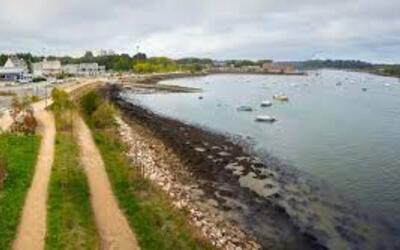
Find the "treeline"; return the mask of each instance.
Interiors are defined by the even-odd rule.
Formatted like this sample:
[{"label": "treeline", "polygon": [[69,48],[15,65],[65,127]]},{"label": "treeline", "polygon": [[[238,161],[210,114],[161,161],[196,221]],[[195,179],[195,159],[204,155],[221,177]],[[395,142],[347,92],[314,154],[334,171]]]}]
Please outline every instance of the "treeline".
[{"label": "treeline", "polygon": [[380,72],[377,72],[387,76],[391,76],[400,77],[400,65],[383,65],[377,70]]},{"label": "treeline", "polygon": [[324,68],[343,69],[358,69],[362,70],[371,69],[375,66],[374,65],[370,63],[361,61],[359,60],[310,60],[306,61],[302,61],[293,63],[300,69],[319,69]]},{"label": "treeline", "polygon": [[[61,57],[53,56],[48,56],[46,60],[59,60],[63,65],[68,64],[91,63],[97,63],[106,67],[106,69],[118,72],[127,71],[132,71],[140,73],[167,72],[182,71],[200,71],[205,68],[205,65],[211,64],[213,60],[209,59],[187,58],[176,60],[165,57],[155,57],[147,58],[147,55],[143,53],[138,53],[132,57],[128,54],[120,54],[100,56],[94,56],[92,52],[88,51],[81,57],[77,57],[65,56]],[[43,61],[44,57],[42,56],[35,56],[29,53],[17,53],[16,56],[26,61],[30,70],[32,63]],[[0,66],[4,65],[9,55],[1,54],[0,57]]]}]

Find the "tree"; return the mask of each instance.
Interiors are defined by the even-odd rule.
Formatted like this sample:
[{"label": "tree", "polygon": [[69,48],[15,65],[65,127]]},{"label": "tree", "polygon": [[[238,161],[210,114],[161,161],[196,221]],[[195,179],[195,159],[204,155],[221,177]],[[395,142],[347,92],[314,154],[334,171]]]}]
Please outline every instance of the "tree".
[{"label": "tree", "polygon": [[94,62],[94,56],[92,52],[90,51],[86,51],[84,56],[83,58],[83,62],[89,63]]},{"label": "tree", "polygon": [[144,53],[140,53],[140,52],[136,54],[133,56],[133,59],[136,61],[142,60],[146,60],[147,59],[147,55]]}]

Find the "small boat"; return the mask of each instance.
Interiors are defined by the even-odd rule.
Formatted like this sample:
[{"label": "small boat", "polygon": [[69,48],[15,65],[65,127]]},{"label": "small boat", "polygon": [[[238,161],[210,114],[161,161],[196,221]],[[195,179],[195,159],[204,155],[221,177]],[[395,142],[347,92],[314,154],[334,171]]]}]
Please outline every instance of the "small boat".
[{"label": "small boat", "polygon": [[392,86],[388,83],[384,84],[385,87],[389,87]]},{"label": "small boat", "polygon": [[269,122],[271,123],[276,121],[277,119],[268,115],[260,115],[256,117],[255,121],[260,122]]},{"label": "small boat", "polygon": [[262,101],[260,105],[262,107],[268,107],[272,106],[272,102],[268,101]]},{"label": "small boat", "polygon": [[280,95],[273,95],[273,99],[275,99],[281,101],[287,101],[289,100],[288,96],[283,94],[278,94]]},{"label": "small boat", "polygon": [[253,108],[252,107],[243,105],[243,106],[238,107],[237,110],[238,111],[244,111],[249,112],[253,111]]},{"label": "small boat", "polygon": [[203,99],[203,96],[199,96],[198,99],[201,100]]},{"label": "small boat", "polygon": [[341,83],[340,81],[336,83],[336,86],[342,86],[342,81]]},{"label": "small boat", "polygon": [[368,89],[364,87],[363,89],[362,87],[362,91],[366,92]]}]

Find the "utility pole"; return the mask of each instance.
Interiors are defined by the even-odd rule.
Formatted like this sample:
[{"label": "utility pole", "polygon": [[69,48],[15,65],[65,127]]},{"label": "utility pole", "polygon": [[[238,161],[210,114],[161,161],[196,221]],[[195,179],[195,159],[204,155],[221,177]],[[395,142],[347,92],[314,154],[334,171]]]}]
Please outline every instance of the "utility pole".
[{"label": "utility pole", "polygon": [[45,107],[46,109],[48,104],[47,103],[48,94],[47,91],[47,82],[45,85]]}]

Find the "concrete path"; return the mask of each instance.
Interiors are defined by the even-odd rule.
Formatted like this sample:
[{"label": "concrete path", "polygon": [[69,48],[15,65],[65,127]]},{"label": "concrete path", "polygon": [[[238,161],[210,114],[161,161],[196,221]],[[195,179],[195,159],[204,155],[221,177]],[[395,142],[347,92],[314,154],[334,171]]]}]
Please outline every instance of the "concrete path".
[{"label": "concrete path", "polygon": [[95,217],[96,223],[102,242],[102,248],[107,249],[130,250],[139,249],[136,238],[122,212],[119,208],[106,172],[104,164],[99,151],[96,146],[89,129],[80,116],[75,122],[74,127],[77,134],[79,147],[80,145],[81,160],[87,174],[91,196],[91,202]]},{"label": "concrete path", "polygon": [[47,111],[43,110],[34,114],[39,124],[39,128],[42,138],[40,149],[33,179],[25,201],[20,223],[18,229],[17,236],[14,241],[13,245],[13,249],[20,250],[40,250],[44,249],[44,245],[46,232],[47,201],[48,193],[48,185],[54,157],[54,146],[56,129],[53,115]]}]

